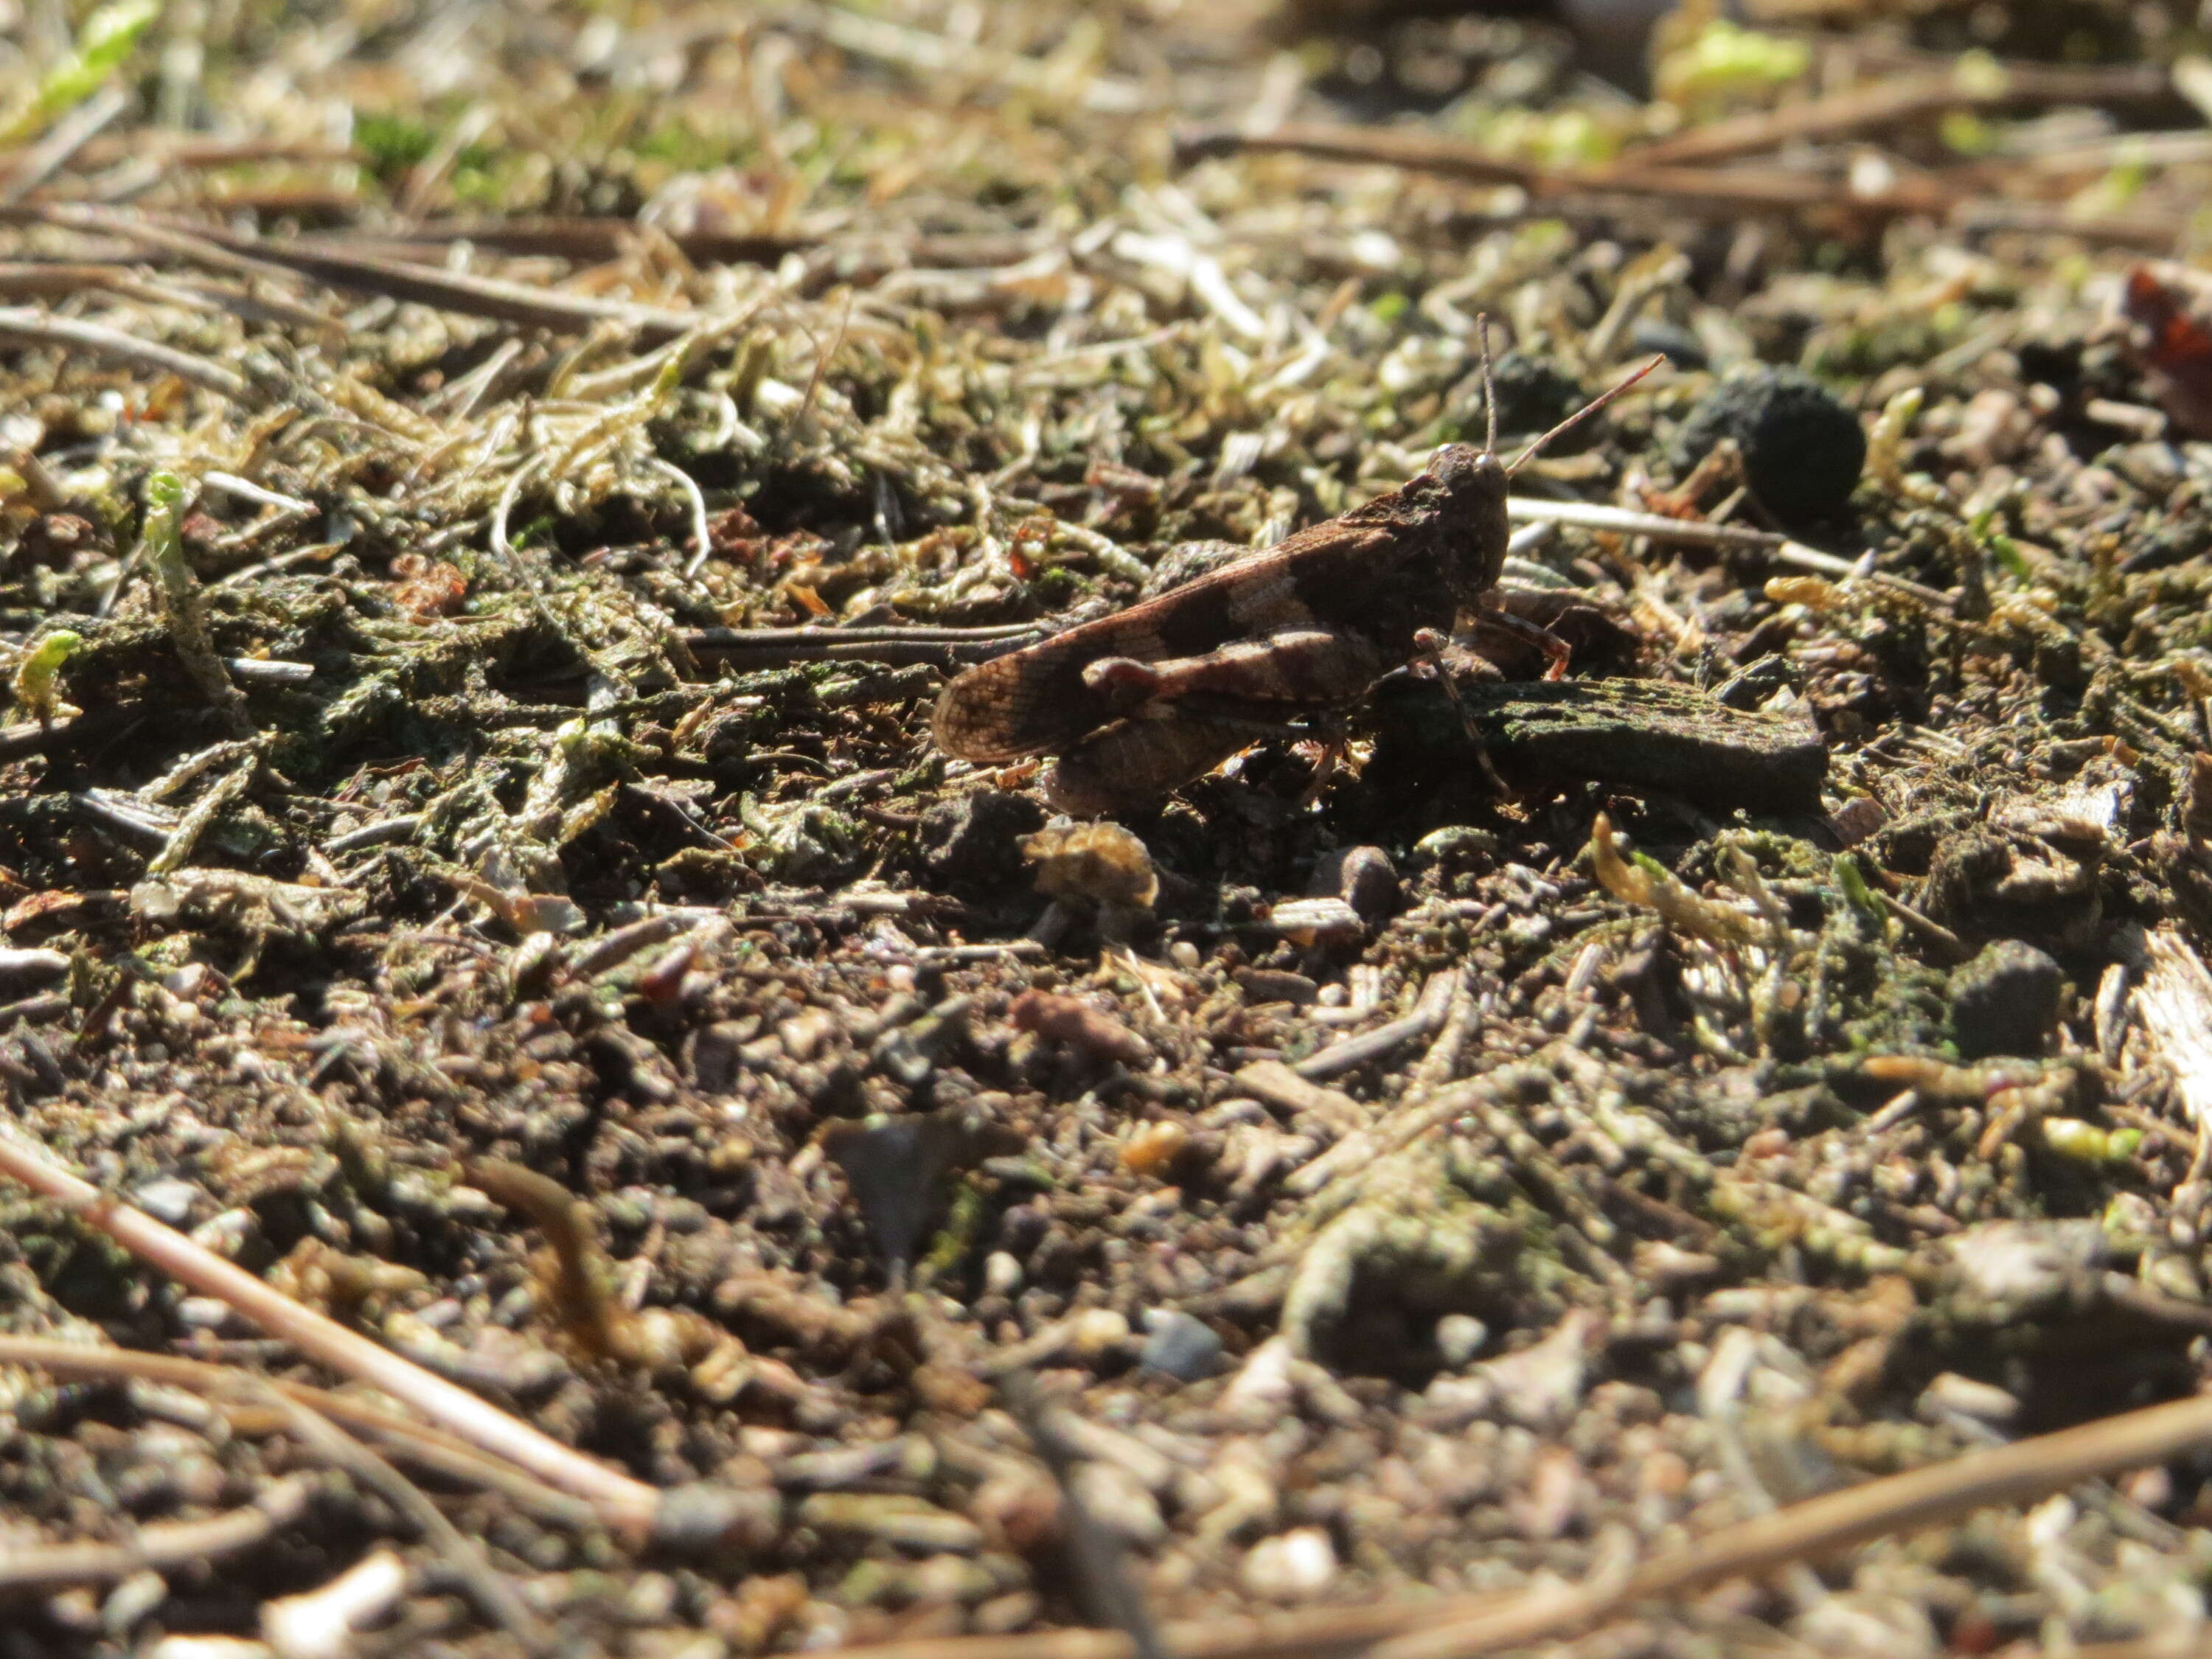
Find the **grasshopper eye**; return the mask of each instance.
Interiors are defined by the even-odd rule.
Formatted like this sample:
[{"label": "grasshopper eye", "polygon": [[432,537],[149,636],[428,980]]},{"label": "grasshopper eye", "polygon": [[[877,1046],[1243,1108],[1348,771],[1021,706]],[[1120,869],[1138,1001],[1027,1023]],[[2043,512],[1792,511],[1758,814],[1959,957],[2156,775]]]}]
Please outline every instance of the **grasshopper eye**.
[{"label": "grasshopper eye", "polygon": [[1453,491],[1462,489],[1492,476],[1503,478],[1504,468],[1493,453],[1465,443],[1450,443],[1439,447],[1431,458],[1426,471]]}]

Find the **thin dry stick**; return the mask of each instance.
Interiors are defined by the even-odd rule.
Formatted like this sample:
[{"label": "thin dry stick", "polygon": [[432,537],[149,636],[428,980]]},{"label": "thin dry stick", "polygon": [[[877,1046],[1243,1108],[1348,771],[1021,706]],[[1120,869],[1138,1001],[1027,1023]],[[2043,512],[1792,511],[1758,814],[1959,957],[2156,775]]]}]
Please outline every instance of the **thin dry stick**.
[{"label": "thin dry stick", "polygon": [[1432,977],[1425,985],[1413,1012],[1364,1033],[1347,1037],[1321,1050],[1291,1067],[1300,1077],[1310,1079],[1334,1076],[1390,1053],[1401,1045],[1441,1027],[1462,977],[1457,969],[1447,969]]},{"label": "thin dry stick", "polygon": [[201,1360],[41,1338],[0,1334],[0,1364],[40,1369],[58,1378],[102,1381],[134,1379],[204,1394],[225,1413],[234,1433],[258,1436],[282,1431],[289,1419],[263,1405],[238,1403],[236,1397],[246,1385],[264,1386],[352,1430],[380,1437],[396,1455],[449,1479],[495,1491],[538,1518],[573,1528],[597,1523],[599,1513],[592,1504],[546,1486],[501,1459],[489,1456],[467,1442],[388,1412],[368,1400],[283,1379],[268,1379]]},{"label": "thin dry stick", "polygon": [[[1887,1536],[1924,1528],[1983,1508],[2034,1502],[2087,1480],[2160,1464],[2212,1442],[2212,1396],[2202,1396],[2137,1411],[1868,1483],[1718,1529],[1703,1540],[1653,1559],[1616,1588],[1466,1595],[1407,1604],[1185,1623],[1168,1628],[1166,1646],[1181,1659],[1454,1659],[1567,1636],[1639,1602],[1675,1596],[1725,1579],[1753,1577]],[[848,1650],[848,1659],[1133,1659],[1133,1646],[1119,1632],[1071,1631],[1035,1636],[895,1642]]]},{"label": "thin dry stick", "polygon": [[403,301],[525,326],[573,334],[610,321],[653,343],[681,337],[709,320],[697,313],[595,298],[519,283],[232,234],[211,228],[150,221],[142,216],[73,205],[37,209],[36,216],[55,225],[124,237],[218,269],[246,271],[274,265],[314,279],[331,287]]},{"label": "thin dry stick", "polygon": [[1000,1395],[1030,1437],[1035,1450],[1057,1484],[1066,1509],[1070,1560],[1093,1616],[1109,1621],[1127,1634],[1139,1659],[1166,1659],[1158,1626],[1129,1568],[1121,1535],[1101,1523],[1085,1499],[1077,1476],[1085,1457],[1063,1429],[1057,1407],[1045,1397],[1032,1372],[1022,1368],[1000,1380]]},{"label": "thin dry stick", "polygon": [[84,354],[157,374],[169,374],[237,402],[257,401],[248,381],[227,368],[182,350],[133,337],[82,319],[52,316],[32,307],[0,307],[0,340],[22,345],[47,346]]},{"label": "thin dry stick", "polygon": [[2094,242],[2170,251],[2187,231],[2187,221],[2175,214],[2080,216],[2058,204],[2007,200],[1977,192],[1972,181],[1936,175],[1902,179],[1890,189],[1858,193],[1846,181],[1772,167],[1756,170],[1618,165],[1611,168],[1548,172],[1495,156],[1464,143],[1419,132],[1293,125],[1261,135],[1211,128],[1177,136],[1176,153],[1182,162],[1244,153],[1285,153],[1358,164],[1383,164],[1476,183],[1518,185],[1557,213],[1567,205],[1651,198],[1676,210],[1721,217],[1813,210],[1849,214],[1872,222],[1915,216],[1946,218],[1964,234],[2001,230],[2044,230]]},{"label": "thin dry stick", "polygon": [[2164,69],[2070,70],[2024,64],[2001,68],[1982,79],[1948,71],[1908,73],[1776,109],[1718,121],[1628,151],[1621,160],[1627,167],[1708,163],[1778,147],[1791,141],[1834,139],[1957,110],[1989,110],[2040,102],[2078,102],[2103,106],[2119,101],[2164,100],[2173,96],[2171,78]]},{"label": "thin dry stick", "polygon": [[[74,158],[88,167],[106,167],[126,161],[149,161],[167,171],[232,166],[249,162],[283,161],[312,162],[360,160],[359,153],[349,146],[257,137],[244,138],[176,133],[140,128],[94,137]],[[23,162],[20,155],[0,156],[0,179],[10,179]]]},{"label": "thin dry stick", "polygon": [[1664,198],[1680,208],[1701,207],[1734,212],[1838,208],[1880,217],[1943,214],[1958,204],[1954,191],[1922,179],[1903,179],[1888,189],[1857,193],[1844,182],[1780,167],[1721,170],[1682,167],[1643,167],[1625,161],[1609,167],[1549,170],[1498,157],[1470,143],[1411,131],[1293,125],[1256,134],[1233,129],[1208,129],[1177,135],[1175,149],[1181,161],[1240,154],[1290,154],[1358,163],[1380,163],[1481,183],[1515,185],[1540,198],[1571,194],[1632,195]]},{"label": "thin dry stick", "polygon": [[43,1150],[14,1136],[0,1135],[0,1172],[57,1202],[136,1255],[203,1294],[219,1298],[270,1335],[291,1343],[305,1355],[378,1388],[483,1449],[509,1460],[555,1486],[592,1501],[611,1527],[635,1536],[649,1532],[659,1500],[654,1489],[577,1453],[514,1416],[279,1292],[140,1210],[107,1195],[64,1170]]},{"label": "thin dry stick", "polygon": [[1826,1494],[1729,1527],[1646,1564],[1614,1590],[1542,1595],[1451,1619],[1376,1648],[1370,1659],[1453,1659],[1562,1636],[1637,1601],[1683,1594],[1726,1579],[1757,1576],[1790,1564],[1824,1557],[1876,1538],[1922,1529],[1983,1508],[2034,1502],[2087,1480],[2164,1462],[2212,1440],[2212,1396],[2201,1396],[2127,1413]]},{"label": "thin dry stick", "polygon": [[[579,216],[499,220],[442,218],[384,228],[374,233],[310,233],[302,236],[298,246],[362,256],[415,260],[459,242],[501,254],[563,258],[583,264],[616,259],[640,238],[640,227],[635,219],[622,216]],[[694,264],[738,264],[775,266],[791,253],[807,252],[822,242],[818,235],[675,230],[657,227]],[[916,253],[917,264],[949,263],[928,260]]]},{"label": "thin dry stick", "polygon": [[493,1565],[478,1541],[465,1536],[428,1497],[381,1456],[307,1406],[272,1389],[264,1389],[265,1396],[289,1416],[295,1431],[325,1461],[379,1493],[415,1524],[458,1577],[482,1611],[534,1652],[545,1650],[550,1644],[551,1631]]},{"label": "thin dry stick", "polygon": [[679,635],[689,650],[703,658],[737,661],[750,668],[812,661],[866,660],[896,664],[914,663],[980,662],[1043,639],[1052,630],[1036,624],[1023,623],[977,628],[943,628],[923,625],[855,628],[706,629],[689,630]]},{"label": "thin dry stick", "polygon": [[203,313],[230,313],[253,320],[272,319],[298,326],[334,332],[341,330],[337,319],[301,306],[267,296],[194,288],[149,279],[124,265],[106,263],[13,262],[0,264],[0,296],[64,300],[96,289],[150,305],[172,306]]},{"label": "thin dry stick", "polygon": [[49,722],[34,721],[19,722],[0,726],[0,761],[9,761],[61,746],[80,723],[82,716],[60,716]]},{"label": "thin dry stick", "polygon": [[170,1571],[201,1562],[212,1562],[253,1547],[300,1518],[312,1497],[316,1481],[307,1475],[289,1475],[273,1482],[249,1504],[207,1519],[149,1525],[127,1542],[40,1545],[0,1549],[0,1593],[49,1592],[74,1585],[119,1581],[143,1571]]},{"label": "thin dry stick", "polygon": [[1524,521],[1563,524],[1583,528],[1647,537],[1652,540],[1752,549],[1765,552],[1778,562],[1840,578],[1860,577],[1914,596],[1929,605],[1948,609],[1954,602],[1949,594],[1912,580],[1879,571],[1862,571],[1856,563],[1806,546],[1781,535],[1749,526],[1679,519],[1599,503],[1516,496],[1508,499],[1508,517]]}]

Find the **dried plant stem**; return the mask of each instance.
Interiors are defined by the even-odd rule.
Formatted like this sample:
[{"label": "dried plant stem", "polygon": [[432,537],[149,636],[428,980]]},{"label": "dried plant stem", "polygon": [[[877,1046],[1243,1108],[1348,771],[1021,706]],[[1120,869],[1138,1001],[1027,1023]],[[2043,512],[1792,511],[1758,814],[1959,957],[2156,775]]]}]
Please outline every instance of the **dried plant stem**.
[{"label": "dried plant stem", "polygon": [[36,721],[19,722],[0,726],[0,761],[16,759],[61,746],[83,718],[80,715],[59,716],[50,722]]},{"label": "dried plant stem", "polygon": [[0,1594],[58,1590],[73,1585],[118,1581],[149,1568],[160,1572],[221,1559],[257,1545],[301,1517],[314,1492],[313,1477],[295,1474],[275,1480],[249,1504],[207,1519],[149,1525],[128,1542],[40,1545],[0,1550]]},{"label": "dried plant stem", "polygon": [[2160,101],[2172,96],[2172,78],[2163,68],[2129,65],[2115,70],[2012,64],[1978,81],[1950,70],[1904,74],[1778,108],[1705,124],[1680,135],[1636,148],[1622,159],[1630,167],[1708,163],[1771,149],[1797,140],[1831,140],[1900,125],[1954,110],[1991,110],[2041,102],[2083,102],[2102,106],[2121,102]]},{"label": "dried plant stem", "polygon": [[1889,189],[1856,194],[1845,182],[1778,167],[1719,170],[1687,167],[1638,166],[1627,160],[1611,167],[1548,170],[1493,155],[1472,144],[1413,131],[1315,125],[1287,125],[1262,134],[1220,128],[1177,135],[1176,154],[1185,160],[1252,152],[1296,154],[1321,159],[1390,165],[1483,183],[1515,185],[1540,198],[1571,194],[1626,194],[1664,198],[1679,208],[1729,212],[1794,211],[1832,206],[1879,217],[1942,214],[1955,204],[1957,192],[1924,179],[1900,180]]},{"label": "dried plant stem", "polygon": [[464,1535],[421,1490],[373,1449],[352,1437],[305,1404],[270,1389],[265,1396],[290,1418],[295,1431],[320,1457],[381,1496],[416,1525],[482,1610],[534,1652],[548,1648],[551,1632],[509,1583],[491,1565],[480,1541]]},{"label": "dried plant stem", "polygon": [[1050,629],[1030,623],[975,628],[942,628],[922,625],[842,628],[702,629],[686,631],[680,636],[689,650],[703,658],[738,662],[750,669],[811,661],[865,660],[892,664],[981,662],[1044,638]]},{"label": "dried plant stem", "polygon": [[248,382],[231,371],[196,356],[76,318],[54,317],[32,307],[0,307],[0,341],[18,344],[52,347],[77,352],[155,374],[170,374],[230,399],[242,403],[256,401]]},{"label": "dried plant stem", "polygon": [[1928,604],[1948,610],[1954,602],[1951,595],[1907,579],[1877,571],[1863,571],[1854,562],[1814,549],[1780,535],[1747,526],[1680,519],[1597,503],[1516,496],[1508,499],[1509,518],[1532,522],[1553,523],[1650,538],[1653,540],[1760,550],[1780,563],[1839,578],[1859,576],[1911,595]]},{"label": "dried plant stem", "polygon": [[1878,223],[1903,217],[1941,218],[1965,234],[2001,229],[2047,229],[2094,242],[2169,251],[2187,228],[2179,215],[2077,215],[2062,204],[2014,202],[1978,194],[1972,179],[1938,174],[1900,179],[1886,188],[1856,191],[1850,180],[1778,166],[1747,168],[1645,164],[1633,154],[1608,167],[1550,170],[1493,155],[1468,143],[1412,131],[1293,125],[1261,134],[1213,127],[1180,133],[1175,140],[1175,155],[1182,163],[1241,154],[1291,154],[1355,164],[1381,164],[1482,184],[1514,185],[1566,211],[1638,200],[1662,202],[1674,211],[1723,219],[1816,211]]},{"label": "dried plant stem", "polygon": [[1299,1077],[1310,1079],[1335,1076],[1389,1054],[1403,1044],[1440,1028],[1462,979],[1457,970],[1446,970],[1430,978],[1413,1012],[1369,1031],[1340,1040],[1291,1067]]},{"label": "dried plant stem", "polygon": [[2212,1438],[2212,1397],[2198,1397],[2143,1409],[1848,1488],[1720,1529],[1704,1540],[1653,1559],[1616,1589],[1529,1598],[1446,1620],[1375,1649],[1372,1659],[1451,1659],[1560,1636],[1637,1601],[1683,1593],[1726,1579],[1762,1574],[1789,1564],[1821,1558],[1863,1542],[1940,1523],[1981,1508],[2033,1503],[2086,1480],[2163,1462]]},{"label": "dried plant stem", "polygon": [[209,1396],[226,1415],[234,1433],[257,1436],[281,1432],[290,1419],[268,1404],[246,1402],[246,1389],[264,1387],[355,1431],[374,1434],[410,1463],[457,1481],[498,1492],[540,1519],[574,1528],[596,1522],[599,1512],[592,1504],[547,1486],[502,1459],[489,1457],[466,1441],[396,1414],[367,1400],[284,1379],[264,1378],[206,1361],[44,1338],[0,1334],[0,1364],[42,1370],[58,1378],[106,1381],[130,1379],[193,1391]]},{"label": "dried plant stem", "polygon": [[118,86],[110,84],[58,120],[43,138],[16,154],[0,180],[0,202],[17,201],[47,181],[130,106],[130,96]]},{"label": "dried plant stem", "polygon": [[[1676,1596],[1726,1579],[1757,1576],[1884,1537],[1933,1526],[1982,1508],[2033,1503],[2087,1480],[2163,1462],[2212,1441],[2212,1396],[2202,1396],[2140,1410],[1851,1487],[1724,1528],[1688,1546],[1656,1557],[1618,1584],[1508,1595],[1484,1595],[1378,1607],[1185,1623],[1166,1631],[1167,1650],[1180,1659],[1336,1659],[1358,1653],[1370,1659],[1455,1659],[1565,1637],[1641,1602]],[[890,1643],[852,1650],[853,1659],[1133,1659],[1133,1644],[1120,1632],[1083,1631],[995,1639],[959,1638]]]},{"label": "dried plant stem", "polygon": [[699,314],[588,296],[504,280],[253,238],[92,207],[58,205],[33,210],[48,223],[123,237],[206,266],[251,274],[273,265],[348,291],[389,297],[522,326],[574,334],[610,322],[653,343],[684,336],[710,319]]},{"label": "dried plant stem", "polygon": [[[174,473],[157,471],[149,479],[139,556],[153,574],[155,596],[170,629],[172,642],[185,669],[239,736],[254,730],[241,696],[215,650],[199,585],[184,554],[180,540],[181,520],[187,504],[186,485]],[[183,844],[186,854],[197,828]]]},{"label": "dried plant stem", "polygon": [[550,1485],[592,1501],[611,1528],[636,1535],[649,1529],[659,1500],[655,1490],[563,1446],[519,1419],[299,1304],[135,1207],[103,1194],[26,1140],[0,1135],[0,1172],[52,1200],[138,1257],[204,1295],[219,1298],[270,1335],[290,1342],[308,1357],[378,1388],[485,1450],[514,1462]]},{"label": "dried plant stem", "polygon": [[1064,1430],[1057,1409],[1046,1397],[1030,1370],[1013,1370],[1000,1382],[1000,1396],[1022,1425],[1059,1488],[1067,1512],[1069,1555],[1093,1614],[1109,1620],[1127,1635],[1137,1659],[1166,1659],[1158,1627],[1127,1565],[1127,1553],[1120,1535],[1101,1523],[1085,1499],[1077,1476],[1085,1457]]}]

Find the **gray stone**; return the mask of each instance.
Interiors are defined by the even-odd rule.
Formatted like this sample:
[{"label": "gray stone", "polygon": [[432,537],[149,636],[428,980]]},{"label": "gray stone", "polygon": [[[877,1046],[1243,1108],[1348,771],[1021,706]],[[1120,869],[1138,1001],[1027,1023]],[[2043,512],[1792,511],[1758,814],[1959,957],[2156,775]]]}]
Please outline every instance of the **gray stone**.
[{"label": "gray stone", "polygon": [[1223,1341],[1206,1324],[1192,1316],[1172,1310],[1150,1310],[1144,1316],[1148,1333],[1141,1354],[1142,1366],[1189,1383],[1212,1376],[1220,1368],[1223,1354]]}]

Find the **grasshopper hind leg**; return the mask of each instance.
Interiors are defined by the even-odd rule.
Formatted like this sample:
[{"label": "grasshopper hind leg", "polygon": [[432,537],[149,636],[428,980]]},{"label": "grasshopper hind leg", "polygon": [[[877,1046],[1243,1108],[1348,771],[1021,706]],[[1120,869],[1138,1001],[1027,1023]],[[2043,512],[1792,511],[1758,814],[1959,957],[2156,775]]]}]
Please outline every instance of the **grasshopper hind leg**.
[{"label": "grasshopper hind leg", "polygon": [[1492,602],[1480,605],[1476,613],[1479,625],[1510,636],[1542,652],[1547,663],[1542,679],[1553,683],[1563,678],[1572,655],[1572,647],[1563,639],[1541,624],[1505,610],[1492,595]]}]

